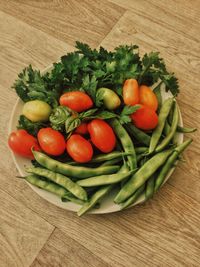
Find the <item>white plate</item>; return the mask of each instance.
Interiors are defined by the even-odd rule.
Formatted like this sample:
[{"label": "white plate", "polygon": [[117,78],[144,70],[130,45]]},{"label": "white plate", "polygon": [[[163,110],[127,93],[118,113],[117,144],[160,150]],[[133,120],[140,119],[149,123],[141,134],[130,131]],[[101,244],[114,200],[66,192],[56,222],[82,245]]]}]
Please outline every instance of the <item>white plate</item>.
[{"label": "white plate", "polygon": [[[38,188],[28,183],[33,190],[39,195],[51,203],[55,205],[64,209],[76,212],[80,209],[80,206],[76,204],[68,202],[65,203],[61,201],[59,197],[56,196],[51,193]],[[113,200],[116,193],[116,192],[112,191],[102,202],[99,209],[94,209],[89,212],[89,213],[96,214],[100,214],[109,213],[113,212],[120,211],[120,206],[116,204],[114,204]],[[18,99],[12,111],[11,117],[9,123],[9,133],[16,130],[16,126],[18,125],[18,119],[22,111],[23,103],[20,99]],[[25,166],[31,166],[31,164],[30,160],[24,158],[19,156],[12,153],[12,156],[16,166],[21,176],[25,176],[26,174],[25,170]],[[172,96],[170,92],[166,93],[163,87],[162,90],[162,95],[163,99],[166,99]],[[176,137],[179,144],[183,142],[183,134],[179,133],[178,133]],[[143,194],[141,196],[133,206],[138,204],[144,202],[145,198]],[[180,111],[179,113],[179,125],[183,126],[182,125],[182,117]],[[167,177],[166,176],[165,182],[167,181],[172,174],[174,170],[175,169],[172,169]],[[51,65],[42,72],[44,73],[48,71],[52,68],[52,65]]]}]

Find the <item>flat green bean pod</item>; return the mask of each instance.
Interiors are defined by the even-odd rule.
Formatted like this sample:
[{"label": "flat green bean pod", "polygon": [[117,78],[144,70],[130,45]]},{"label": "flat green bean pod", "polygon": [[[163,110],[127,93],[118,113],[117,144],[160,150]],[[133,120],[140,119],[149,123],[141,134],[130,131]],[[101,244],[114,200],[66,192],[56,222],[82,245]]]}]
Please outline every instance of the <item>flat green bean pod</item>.
[{"label": "flat green bean pod", "polygon": [[121,162],[122,160],[122,158],[117,158],[110,160],[106,161],[100,165],[101,167],[105,166],[109,166],[116,165],[116,164]]},{"label": "flat green bean pod", "polygon": [[34,155],[36,161],[44,167],[54,172],[66,175],[70,177],[73,177],[77,179],[81,179],[99,175],[116,173],[119,169],[121,167],[117,166],[107,166],[92,168],[85,167],[79,166],[72,166],[68,164],[64,163],[62,163],[51,158],[43,153],[37,151],[33,151],[33,155]]},{"label": "flat green bean pod", "polygon": [[77,211],[78,216],[81,216],[93,207],[107,194],[110,192],[113,186],[113,185],[102,186],[97,192],[96,191],[89,201],[84,204],[78,212]]},{"label": "flat green bean pod", "polygon": [[155,182],[154,192],[156,192],[160,187],[163,183],[167,175],[172,168],[173,168],[176,161],[179,156],[187,147],[192,141],[192,139],[188,139],[188,140],[181,144],[176,147],[173,152],[167,160],[156,179]]},{"label": "flat green bean pod", "polygon": [[[173,138],[176,132],[177,127],[179,118],[178,107],[176,103],[175,101],[175,104],[173,118],[172,123],[169,134],[162,140],[160,144],[156,147],[155,152],[159,152],[163,150],[169,143]],[[164,125],[163,126],[164,128]]]},{"label": "flat green bean pod", "polygon": [[125,129],[117,119],[112,119],[110,123],[112,127],[113,128],[115,133],[119,139],[125,152],[128,154],[127,159],[128,160],[129,168],[132,170],[138,167],[137,166],[136,154],[135,152],[133,143],[130,137]]},{"label": "flat green bean pod", "polygon": [[155,150],[158,143],[162,134],[165,124],[167,117],[173,104],[174,100],[173,98],[166,99],[162,106],[159,115],[158,120],[158,124],[154,131],[153,132],[150,143],[149,150],[149,154],[151,154]]},{"label": "flat green bean pod", "polygon": [[[96,203],[97,203],[106,195],[110,192],[115,185],[111,184],[112,185],[108,185],[101,187],[92,195],[88,202],[85,203],[78,212],[78,216],[80,216],[82,215],[92,208],[95,207]],[[126,161],[123,166],[122,166],[118,172],[119,173],[125,173],[130,170],[129,169],[126,163]]]},{"label": "flat green bean pod", "polygon": [[125,128],[130,135],[143,144],[147,146],[149,146],[151,138],[150,136],[141,130],[136,127],[131,123],[129,123],[125,125]]},{"label": "flat green bean pod", "polygon": [[156,173],[155,173],[147,180],[146,184],[145,193],[145,201],[149,200],[148,199],[152,198],[152,197],[154,193],[154,188],[156,176]]},{"label": "flat green bean pod", "polygon": [[77,181],[77,185],[78,184],[83,187],[89,187],[105,185],[110,184],[114,184],[122,181],[127,178],[137,170],[132,170],[132,171],[113,174],[108,175],[104,175],[100,176],[92,177],[85,179],[84,179]]},{"label": "flat green bean pod", "polygon": [[136,154],[140,154],[145,153],[148,151],[148,147],[136,147],[135,150]]},{"label": "flat green bean pod", "polygon": [[77,184],[75,183],[69,178],[61,174],[42,168],[38,167],[37,168],[31,167],[33,168],[28,168],[25,170],[29,173],[31,173],[45,177],[57,184],[63,187],[72,193],[73,195],[82,200],[87,200],[87,194],[85,190]]},{"label": "flat green bean pod", "polygon": [[155,173],[158,168],[163,165],[168,157],[169,157],[173,150],[171,149],[164,151],[159,153],[155,155],[146,162],[144,164],[136,173],[132,175],[130,179],[127,182],[121,189],[117,195],[114,200],[114,202],[118,204],[123,202],[127,199],[151,177],[153,173]]},{"label": "flat green bean pod", "polygon": [[191,133],[196,131],[198,129],[196,128],[182,127],[178,125],[177,127],[177,131],[181,133]]},{"label": "flat green bean pod", "polygon": [[137,189],[135,193],[128,198],[125,202],[121,203],[121,210],[126,208],[133,204],[134,204],[144,191],[145,189],[145,184],[144,184],[139,188]]},{"label": "flat green bean pod", "polygon": [[61,186],[45,179],[44,180],[41,176],[34,174],[32,174],[25,177],[24,178],[25,180],[35,186],[44,190],[52,193],[60,197],[62,197],[66,194],[68,194],[68,190],[67,190]]}]

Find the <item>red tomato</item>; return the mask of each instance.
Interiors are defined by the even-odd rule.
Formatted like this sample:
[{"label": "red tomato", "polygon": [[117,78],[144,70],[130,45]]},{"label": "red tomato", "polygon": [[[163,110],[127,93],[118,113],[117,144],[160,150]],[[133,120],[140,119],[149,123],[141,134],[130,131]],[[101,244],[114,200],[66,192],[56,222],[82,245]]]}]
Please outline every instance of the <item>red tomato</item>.
[{"label": "red tomato", "polygon": [[141,85],[139,88],[139,93],[140,103],[156,111],[158,107],[158,101],[156,96],[154,92],[149,87],[145,85]]},{"label": "red tomato", "polygon": [[32,159],[34,159],[31,149],[34,148],[34,150],[40,151],[40,148],[37,139],[31,135],[25,130],[18,130],[16,131],[11,133],[9,137],[8,142],[9,146],[13,152],[20,155],[21,156],[26,157]]},{"label": "red tomato", "polygon": [[142,105],[140,105],[141,107],[136,112],[131,115],[131,117],[136,127],[145,130],[151,130],[155,128],[157,126],[158,122],[158,116],[154,110],[146,106]]},{"label": "red tomato", "polygon": [[83,122],[75,129],[75,133],[84,135],[88,133],[88,129],[87,126],[88,124],[84,122]]},{"label": "red tomato", "polygon": [[137,80],[133,79],[127,79],[124,84],[123,87],[123,98],[124,102],[126,105],[130,105],[132,106],[139,103],[139,89]]},{"label": "red tomato", "polygon": [[68,140],[67,139],[66,147],[68,154],[72,157],[74,161],[82,163],[87,162],[91,160],[93,155],[93,150],[92,146],[89,141],[88,141],[80,135],[78,134],[72,134]]},{"label": "red tomato", "polygon": [[111,152],[114,148],[116,144],[116,138],[114,133],[113,130],[109,124],[102,120],[98,119],[93,119],[88,125],[88,129],[92,143],[101,151],[105,153],[107,153]]},{"label": "red tomato", "polygon": [[81,112],[89,109],[93,106],[93,102],[92,100],[86,93],[78,91],[72,91],[74,92],[69,92],[65,93],[61,96],[59,102],[60,100],[60,105],[69,107],[71,109],[77,112]]},{"label": "red tomato", "polygon": [[55,130],[51,128],[43,128],[39,130],[38,135],[38,140],[41,147],[44,152],[50,155],[57,156],[63,154],[63,153],[65,150],[65,139],[63,135],[58,131]]}]

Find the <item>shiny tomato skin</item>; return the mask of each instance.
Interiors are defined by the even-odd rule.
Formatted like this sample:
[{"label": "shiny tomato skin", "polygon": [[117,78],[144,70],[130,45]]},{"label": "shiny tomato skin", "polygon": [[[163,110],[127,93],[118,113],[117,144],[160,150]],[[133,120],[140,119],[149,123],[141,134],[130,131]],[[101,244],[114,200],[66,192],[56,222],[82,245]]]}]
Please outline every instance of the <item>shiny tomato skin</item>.
[{"label": "shiny tomato skin", "polygon": [[66,149],[69,155],[71,156],[74,161],[78,162],[83,163],[87,162],[91,160],[93,155],[93,149],[91,143],[79,134],[74,134],[70,136],[70,137],[67,141],[66,145]]},{"label": "shiny tomato skin", "polygon": [[130,105],[132,106],[139,103],[139,88],[137,80],[133,79],[127,79],[124,84],[123,87],[123,98],[124,102],[126,105]]},{"label": "shiny tomato skin", "polygon": [[131,116],[133,122],[136,127],[143,130],[151,130],[153,129],[157,126],[158,122],[158,116],[154,110],[146,106],[142,105],[140,105],[140,108],[134,113]]},{"label": "shiny tomato skin", "polygon": [[87,129],[88,124],[84,122],[83,122],[75,129],[75,133],[79,134],[84,135],[88,133],[88,127]]},{"label": "shiny tomato skin", "polygon": [[139,88],[139,92],[140,104],[142,104],[149,107],[150,108],[156,111],[158,107],[158,102],[157,98],[155,94],[151,89],[151,88],[145,85],[141,85]]},{"label": "shiny tomato skin", "polygon": [[66,106],[71,109],[77,112],[81,112],[89,109],[93,106],[93,102],[91,98],[85,93],[80,91],[72,91],[74,92],[69,92],[62,94],[59,101],[61,106]]},{"label": "shiny tomato skin", "polygon": [[21,129],[13,132],[9,135],[8,144],[12,151],[17,154],[23,157],[34,159],[34,157],[31,150],[32,148],[37,151],[40,151],[40,148],[37,139],[33,136],[29,134],[26,130]]},{"label": "shiny tomato skin", "polygon": [[116,138],[113,130],[109,124],[103,120],[99,119],[93,119],[88,125],[88,129],[92,143],[101,151],[105,153],[107,153],[111,152],[114,148],[116,144]]},{"label": "shiny tomato skin", "polygon": [[40,146],[45,153],[50,154],[48,155],[58,156],[64,153],[65,149],[65,139],[63,135],[60,132],[53,129],[49,127],[50,128],[43,128],[39,130],[38,135],[37,135]]}]

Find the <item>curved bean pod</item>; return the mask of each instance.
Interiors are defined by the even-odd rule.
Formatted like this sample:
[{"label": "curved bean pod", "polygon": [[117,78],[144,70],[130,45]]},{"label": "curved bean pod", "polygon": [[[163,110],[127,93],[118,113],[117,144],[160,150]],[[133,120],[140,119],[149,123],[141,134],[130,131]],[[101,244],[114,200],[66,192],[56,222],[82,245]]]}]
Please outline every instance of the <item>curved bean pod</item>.
[{"label": "curved bean pod", "polygon": [[151,138],[150,136],[136,127],[131,123],[127,123],[129,124],[125,125],[125,128],[130,135],[143,144],[147,146],[149,146]]},{"label": "curved bean pod", "polygon": [[169,113],[174,101],[173,98],[166,99],[162,106],[159,115],[158,120],[158,124],[154,131],[153,132],[150,143],[149,150],[149,154],[153,152],[154,152],[161,136],[165,125],[165,123]]},{"label": "curved bean pod", "polygon": [[108,186],[104,186],[98,190],[98,191],[94,193],[90,200],[84,204],[78,212],[77,211],[78,216],[82,216],[85,213],[90,209],[96,205],[96,203],[98,203],[104,196],[110,192],[113,186],[114,185],[106,185]]},{"label": "curved bean pod", "polygon": [[131,170],[133,171],[119,173],[119,172],[115,174],[105,175],[100,176],[92,177],[85,179],[77,181],[77,184],[83,187],[90,187],[104,185],[110,184],[114,184],[122,181],[127,178],[137,170]]},{"label": "curved bean pod", "polygon": [[145,193],[145,201],[151,198],[152,198],[153,194],[154,194],[154,190],[155,180],[156,176],[155,173],[147,180],[146,184]]},{"label": "curved bean pod", "polygon": [[123,148],[126,153],[128,153],[127,160],[128,160],[129,168],[132,170],[138,167],[137,166],[136,154],[135,152],[133,143],[130,137],[125,129],[117,119],[112,119],[110,125],[111,123],[112,128],[113,128],[115,133],[121,142]]},{"label": "curved bean pod", "polygon": [[145,187],[145,184],[144,184],[139,188],[138,188],[136,192],[125,201],[126,202],[121,203],[121,210],[126,208],[133,204],[134,204],[144,191]]},{"label": "curved bean pod", "polygon": [[[159,152],[163,150],[169,143],[174,136],[176,132],[177,127],[179,118],[178,107],[176,103],[175,101],[175,104],[173,118],[172,123],[169,134],[164,138],[160,144],[156,147],[155,152]],[[163,126],[164,128],[164,125]]]},{"label": "curved bean pod", "polygon": [[61,186],[52,182],[48,181],[47,180],[42,178],[42,177],[35,174],[32,174],[25,177],[24,178],[26,181],[37,187],[52,193],[60,197],[62,197],[66,194],[68,194],[68,190],[67,190]]},{"label": "curved bean pod", "polygon": [[43,153],[37,151],[33,151],[33,156],[34,154],[35,159],[39,164],[48,169],[55,172],[79,179],[81,179],[105,174],[109,174],[114,173],[118,171],[120,167],[118,166],[106,166],[94,168],[91,168],[79,166],[72,166],[65,163],[62,163],[51,158]]},{"label": "curved bean pod", "polygon": [[127,182],[121,189],[117,195],[114,200],[114,202],[118,204],[123,202],[127,199],[150,178],[153,173],[155,173],[158,168],[163,165],[167,158],[169,157],[173,150],[169,148],[169,150],[164,151],[157,154],[150,159],[146,162],[144,164],[136,173],[132,175],[132,176]]},{"label": "curved bean pod", "polygon": [[75,183],[69,178],[61,174],[42,168],[38,167],[37,168],[31,167],[33,168],[28,168],[25,170],[29,173],[31,173],[45,177],[57,184],[63,187],[72,193],[73,195],[82,200],[87,200],[87,194],[85,190],[77,184]]},{"label": "curved bean pod", "polygon": [[178,157],[187,147],[192,141],[192,139],[189,139],[183,143],[182,144],[177,146],[170,157],[169,157],[164,165],[161,170],[155,181],[155,183],[154,192],[155,192],[160,188],[164,181],[166,177],[169,172],[173,167]]}]

